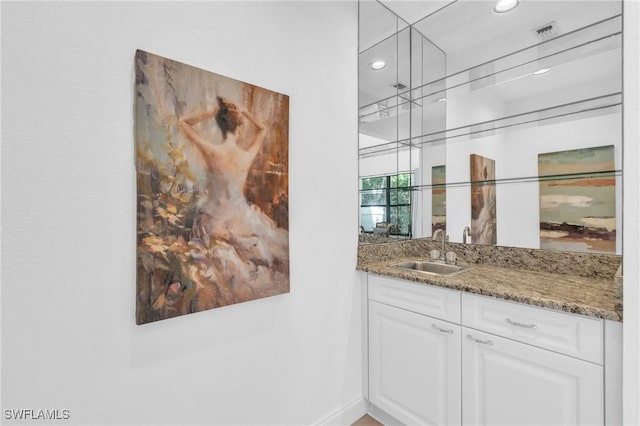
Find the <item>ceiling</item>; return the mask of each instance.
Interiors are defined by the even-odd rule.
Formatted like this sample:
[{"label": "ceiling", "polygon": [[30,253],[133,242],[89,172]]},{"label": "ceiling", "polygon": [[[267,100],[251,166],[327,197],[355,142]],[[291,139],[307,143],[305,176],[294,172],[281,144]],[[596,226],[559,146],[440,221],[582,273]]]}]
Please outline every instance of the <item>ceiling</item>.
[{"label": "ceiling", "polygon": [[567,1],[555,0],[551,1],[521,0],[519,6],[510,12],[498,15],[492,11],[496,1],[476,0],[460,0],[435,13],[413,25],[420,33],[447,53],[449,61],[448,74],[452,73],[499,57],[538,43],[544,40],[534,31],[552,22],[556,23],[557,35],[565,34],[620,13],[622,4],[618,1]]},{"label": "ceiling", "polygon": [[427,16],[439,10],[449,4],[453,3],[457,0],[431,0],[427,1],[405,0],[384,0],[380,2],[409,24],[413,24]]},{"label": "ceiling", "polygon": [[[359,86],[360,92],[360,106],[368,105],[384,96],[393,96],[397,91],[391,86],[398,81],[409,84],[409,50],[402,41],[408,38],[409,29],[399,32],[400,36],[392,37],[395,29],[407,28],[407,21],[426,39],[425,46],[430,40],[442,53],[442,61],[446,61],[446,72],[448,76],[486,62],[491,62],[491,66],[506,68],[523,63],[544,55],[547,46],[554,45],[556,50],[565,49],[564,41],[539,45],[543,40],[534,30],[554,21],[556,35],[563,35],[621,13],[621,1],[575,0],[520,0],[520,5],[511,12],[500,14],[493,13],[494,1],[478,0],[430,1],[382,0],[368,5],[369,18],[361,17],[361,37],[365,31],[369,37],[367,46],[361,45]],[[601,56],[602,51],[620,48],[620,37],[616,42],[606,42],[597,48],[576,49],[568,54],[564,53],[553,58],[553,72],[539,79],[515,78],[507,84],[497,84],[490,89],[505,102],[514,102],[546,92],[561,90],[591,81],[603,81],[620,73],[620,62],[615,60],[615,55]],[[376,44],[375,37],[380,37],[370,19],[380,15],[386,16],[385,42]],[[384,71],[371,71],[367,65],[379,58],[387,59],[388,65]],[[571,47],[580,42],[581,31],[575,38],[572,34],[560,40],[571,39]],[[517,57],[510,54],[531,46],[536,46]],[[529,67],[522,67],[521,75],[525,76],[536,70]],[[505,55],[509,56],[499,63],[494,60]],[[402,18],[398,20],[389,10]]]},{"label": "ceiling", "polygon": [[[621,2],[609,0],[586,0],[582,1],[568,0],[521,0],[519,6],[512,11],[504,14],[493,13],[494,0],[460,0],[454,1],[432,0],[418,1],[396,0],[381,0],[380,3],[414,26],[420,33],[446,53],[449,61],[462,64],[457,68],[472,66],[538,43],[542,41],[534,30],[555,20],[560,35],[615,15],[621,13]],[[458,69],[449,69],[449,75]]]}]

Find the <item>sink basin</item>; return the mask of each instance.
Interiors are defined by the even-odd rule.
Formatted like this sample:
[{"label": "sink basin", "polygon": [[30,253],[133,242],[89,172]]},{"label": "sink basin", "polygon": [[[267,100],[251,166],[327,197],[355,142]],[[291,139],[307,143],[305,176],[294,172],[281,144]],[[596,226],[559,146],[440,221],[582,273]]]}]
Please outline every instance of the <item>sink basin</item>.
[{"label": "sink basin", "polygon": [[461,272],[469,268],[465,266],[451,265],[443,263],[431,261],[410,261],[393,265],[394,267],[416,271],[430,274],[441,275],[450,275]]}]

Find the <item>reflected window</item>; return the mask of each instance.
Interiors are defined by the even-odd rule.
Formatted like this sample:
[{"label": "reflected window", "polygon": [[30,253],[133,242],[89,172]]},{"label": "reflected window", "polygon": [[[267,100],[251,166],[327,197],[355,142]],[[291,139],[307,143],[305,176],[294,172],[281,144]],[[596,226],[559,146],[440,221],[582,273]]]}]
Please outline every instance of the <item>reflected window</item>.
[{"label": "reflected window", "polygon": [[382,233],[393,236],[411,237],[412,223],[412,197],[413,173],[402,173],[393,175],[368,177],[360,179],[360,223],[366,233]]}]

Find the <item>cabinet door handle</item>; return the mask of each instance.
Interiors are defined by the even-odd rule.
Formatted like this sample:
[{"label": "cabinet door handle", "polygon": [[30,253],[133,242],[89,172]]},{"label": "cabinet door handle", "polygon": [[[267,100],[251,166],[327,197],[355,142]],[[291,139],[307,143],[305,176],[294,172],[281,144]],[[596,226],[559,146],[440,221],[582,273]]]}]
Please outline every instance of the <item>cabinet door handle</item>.
[{"label": "cabinet door handle", "polygon": [[445,329],[441,328],[434,324],[432,324],[432,328],[433,328],[443,333],[452,334],[453,332],[453,330],[451,329]]},{"label": "cabinet door handle", "polygon": [[469,334],[467,335],[468,339],[469,339],[477,343],[488,345],[493,345],[494,343],[493,341],[489,340],[482,340],[474,338],[472,335]]},{"label": "cabinet door handle", "polygon": [[514,321],[509,318],[505,318],[506,322],[511,325],[523,328],[528,328],[533,329],[537,328],[537,325],[535,324],[526,324]]}]

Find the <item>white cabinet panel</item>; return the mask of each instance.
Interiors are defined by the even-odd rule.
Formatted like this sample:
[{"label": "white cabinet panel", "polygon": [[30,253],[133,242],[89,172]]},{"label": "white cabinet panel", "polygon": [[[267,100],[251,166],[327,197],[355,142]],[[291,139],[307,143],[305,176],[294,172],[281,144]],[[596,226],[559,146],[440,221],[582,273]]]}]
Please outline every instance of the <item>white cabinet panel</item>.
[{"label": "white cabinet panel", "polygon": [[369,275],[369,299],[373,300],[448,321],[460,323],[460,291],[453,290],[422,284],[374,275]]},{"label": "white cabinet panel", "polygon": [[[619,323],[606,327],[602,320],[401,280],[369,275],[368,286],[368,362],[369,372],[368,393],[371,404],[406,424],[419,425],[607,425],[616,423],[619,418],[620,370],[612,366],[620,360]],[[610,348],[605,352],[605,337]]]},{"label": "white cabinet panel", "polygon": [[467,326],[540,347],[582,359],[599,364],[603,364],[603,320],[560,312],[471,294],[462,293],[462,325]]},{"label": "white cabinet panel", "polygon": [[604,367],[605,377],[604,375],[605,413],[605,425],[618,426],[623,424],[622,405],[623,398],[622,387],[623,373],[622,369],[623,359],[622,355],[623,337],[623,324],[620,322],[605,320],[604,324],[605,344]]},{"label": "white cabinet panel", "polygon": [[406,424],[433,425],[451,425],[460,424],[461,409],[460,348],[460,326],[375,302],[369,301],[369,396],[371,402]]},{"label": "white cabinet panel", "polygon": [[604,420],[603,405],[603,367],[587,362],[515,342],[510,340],[462,327],[463,415],[463,425],[564,425],[602,425]]}]

